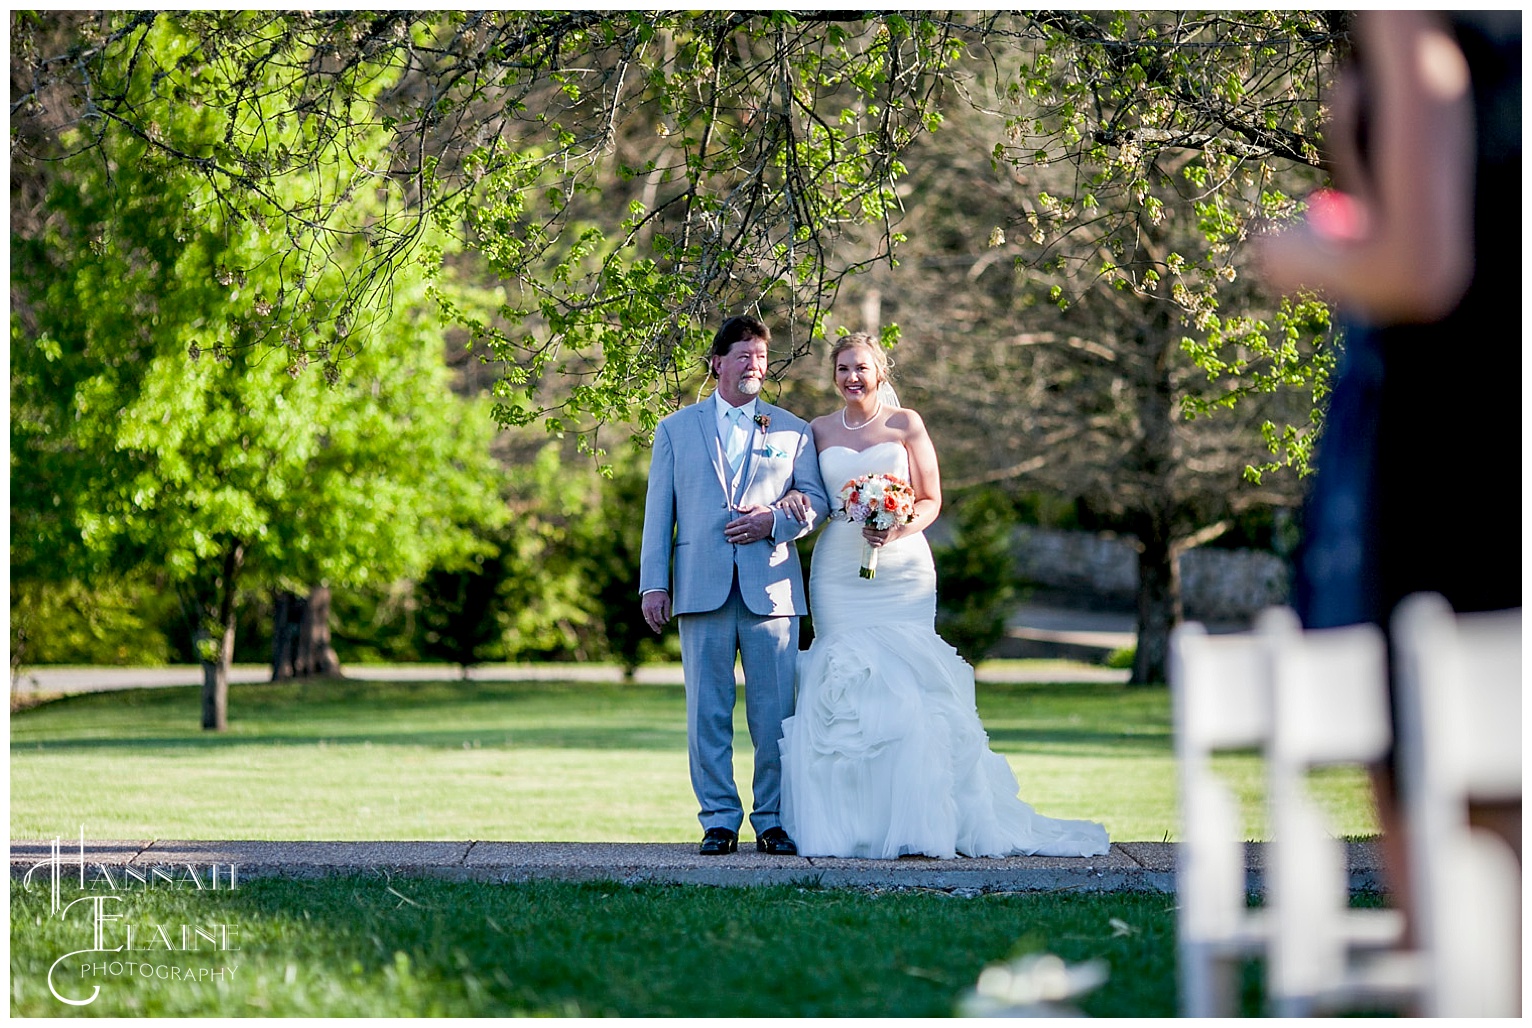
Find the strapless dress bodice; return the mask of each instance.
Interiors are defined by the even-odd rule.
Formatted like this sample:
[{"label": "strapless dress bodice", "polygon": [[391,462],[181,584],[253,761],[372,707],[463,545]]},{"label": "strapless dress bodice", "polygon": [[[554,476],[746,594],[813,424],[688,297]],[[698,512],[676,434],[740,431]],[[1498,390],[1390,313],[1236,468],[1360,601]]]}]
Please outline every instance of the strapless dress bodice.
[{"label": "strapless dress bodice", "polygon": [[821,476],[833,506],[840,491],[848,481],[862,475],[878,473],[891,474],[908,481],[910,476],[908,453],[903,444],[897,441],[886,441],[858,450],[839,445],[827,447],[819,453]]}]

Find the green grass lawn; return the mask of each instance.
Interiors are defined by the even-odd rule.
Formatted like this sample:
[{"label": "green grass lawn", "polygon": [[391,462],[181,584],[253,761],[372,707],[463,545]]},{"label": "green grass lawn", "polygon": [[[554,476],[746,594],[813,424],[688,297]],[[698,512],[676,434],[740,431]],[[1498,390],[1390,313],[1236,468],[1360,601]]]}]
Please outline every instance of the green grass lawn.
[{"label": "green grass lawn", "polygon": [[[61,964],[53,983],[68,998],[86,998],[94,984],[102,989],[90,1006],[67,1008],[48,992],[48,969],[59,956],[92,944],[82,903],[67,922],[49,917],[47,887],[12,891],[11,1012],[17,1016],[441,1016],[563,1015],[693,1017],[946,1016],[987,964],[1024,953],[1049,951],[1071,962],[1101,958],[1111,968],[1108,982],[1079,1002],[1093,1016],[1172,1016],[1175,1011],[1173,898],[1156,894],[955,896],[929,892],[863,892],[800,887],[738,888],[541,883],[509,886],[367,876],[310,880],[253,880],[230,892],[142,891],[125,895],[104,944],[119,944],[129,924],[141,940],[153,924],[180,926],[238,925],[237,950],[184,952],[158,948],[75,956]],[[127,973],[127,961],[167,969],[159,978]]]},{"label": "green grass lawn", "polygon": [[[679,686],[472,682],[399,683],[350,681],[307,685],[236,685],[231,688],[229,731],[219,735],[200,730],[197,687],[99,693],[49,703],[11,715],[11,838],[75,837],[82,826],[91,839],[263,839],[599,841],[691,841],[699,833],[687,774],[683,691]],[[1175,783],[1167,690],[1116,685],[981,685],[977,702],[994,749],[1011,761],[1025,798],[1046,815],[1100,820],[1117,841],[1157,841],[1176,837]],[[1352,836],[1376,834],[1376,819],[1360,772],[1328,774],[1320,790],[1340,832]],[[1257,762],[1233,757],[1222,768],[1252,799],[1261,792]],[[742,701],[737,710],[736,776],[748,800],[749,746]],[[1251,839],[1265,836],[1254,812],[1245,828]]]}]

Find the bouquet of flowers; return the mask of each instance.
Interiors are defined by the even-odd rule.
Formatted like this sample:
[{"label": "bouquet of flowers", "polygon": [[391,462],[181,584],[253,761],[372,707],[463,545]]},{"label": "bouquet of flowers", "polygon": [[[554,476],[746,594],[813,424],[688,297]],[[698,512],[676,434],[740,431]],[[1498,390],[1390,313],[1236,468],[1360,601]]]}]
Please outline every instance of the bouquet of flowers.
[{"label": "bouquet of flowers", "polygon": [[[898,476],[879,473],[860,476],[849,481],[843,486],[838,495],[841,516],[850,522],[860,522],[880,530],[914,521],[916,496],[910,485]],[[865,542],[860,577],[870,579],[875,577],[878,551]]]}]

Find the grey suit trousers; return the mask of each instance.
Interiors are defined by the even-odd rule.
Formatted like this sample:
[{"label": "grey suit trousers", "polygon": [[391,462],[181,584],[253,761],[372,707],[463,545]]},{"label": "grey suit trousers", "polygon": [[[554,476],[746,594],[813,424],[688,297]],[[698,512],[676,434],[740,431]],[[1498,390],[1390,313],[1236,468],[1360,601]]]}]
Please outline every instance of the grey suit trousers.
[{"label": "grey suit trousers", "polygon": [[732,754],[736,648],[744,669],[746,713],[754,754],[752,826],[757,834],[780,825],[781,775],[779,748],[782,721],[793,714],[799,617],[754,615],[744,604],[736,581],[724,605],[713,611],[678,615],[687,704],[689,761],[692,784],[700,805],[699,818],[704,830],[719,827],[738,832],[743,820],[743,808],[733,777]]}]

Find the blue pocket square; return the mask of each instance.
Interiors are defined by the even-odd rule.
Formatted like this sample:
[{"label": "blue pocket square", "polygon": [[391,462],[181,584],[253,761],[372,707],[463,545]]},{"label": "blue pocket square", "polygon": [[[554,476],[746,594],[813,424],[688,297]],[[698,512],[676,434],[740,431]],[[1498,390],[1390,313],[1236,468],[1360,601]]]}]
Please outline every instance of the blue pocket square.
[{"label": "blue pocket square", "polygon": [[768,458],[784,458],[788,457],[787,452],[767,443],[759,452],[761,456]]}]

